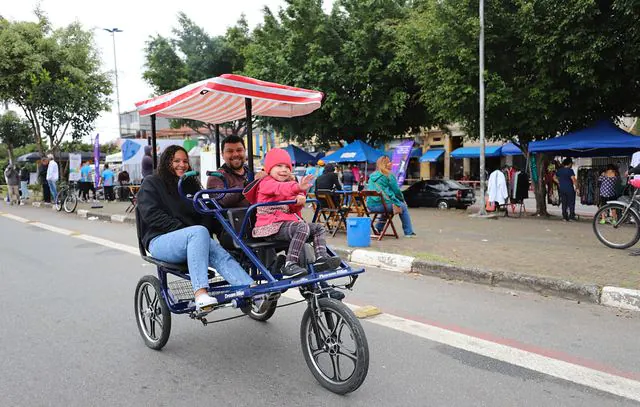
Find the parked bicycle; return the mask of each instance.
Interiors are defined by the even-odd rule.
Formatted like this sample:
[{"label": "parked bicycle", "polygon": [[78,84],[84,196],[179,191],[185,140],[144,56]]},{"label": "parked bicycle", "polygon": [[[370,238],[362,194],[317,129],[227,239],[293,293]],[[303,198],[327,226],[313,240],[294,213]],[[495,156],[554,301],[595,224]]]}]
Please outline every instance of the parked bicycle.
[{"label": "parked bicycle", "polygon": [[601,207],[596,213],[593,220],[593,228],[597,238],[608,247],[616,249],[624,249],[634,246],[640,239],[640,179],[633,179],[628,182],[635,189],[631,197],[624,196]]},{"label": "parked bicycle", "polygon": [[66,213],[72,213],[76,210],[78,202],[78,197],[77,182],[72,182],[69,184],[64,184],[58,192],[55,203],[55,207],[57,211],[61,211],[63,208]]}]

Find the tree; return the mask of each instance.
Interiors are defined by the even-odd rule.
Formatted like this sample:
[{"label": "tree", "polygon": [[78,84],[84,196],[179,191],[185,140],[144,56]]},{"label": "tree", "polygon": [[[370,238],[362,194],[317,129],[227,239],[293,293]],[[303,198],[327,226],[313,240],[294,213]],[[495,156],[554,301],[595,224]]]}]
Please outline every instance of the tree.
[{"label": "tree", "polygon": [[247,55],[247,73],[258,78],[300,87],[321,90],[325,95],[322,108],[308,116],[291,119],[268,119],[270,123],[294,140],[307,142],[314,134],[321,145],[342,140],[351,141],[357,139],[377,143],[427,124],[426,110],[415,96],[417,89],[414,78],[407,74],[402,61],[396,57],[396,44],[395,29],[399,21],[405,18],[408,10],[403,0],[381,0],[373,1],[337,0],[330,15],[323,13],[321,0],[288,0],[286,8],[280,9],[276,15],[268,8],[264,8],[264,22],[253,32]]},{"label": "tree", "polygon": [[[142,76],[154,89],[160,95],[180,88],[189,84],[227,73],[242,71],[244,64],[243,48],[248,41],[248,25],[243,15],[236,26],[229,29],[226,36],[210,36],[203,28],[198,26],[183,13],[178,13],[178,28],[173,29],[173,38],[168,38],[158,35],[150,38],[146,45],[145,55],[146,61],[146,69]],[[172,121],[172,126],[178,128],[186,125],[198,133],[206,136],[212,141],[214,128],[212,125],[198,121],[181,119]],[[232,125],[232,134],[238,134],[244,126],[243,122],[237,122]],[[200,132],[203,127],[209,130],[205,133]]]},{"label": "tree", "polygon": [[[485,53],[486,63],[486,131],[488,139],[514,141],[526,155],[530,141],[553,137],[585,126],[598,119],[612,119],[625,114],[636,114],[640,103],[640,82],[635,68],[639,61],[637,14],[606,1],[578,0],[570,2],[511,0],[488,0],[486,4]],[[478,135],[478,5],[476,0],[415,0],[411,15],[400,28],[399,43],[401,57],[420,86],[420,97],[435,120],[442,123],[460,122],[471,136]],[[538,214],[546,214],[545,190],[541,175],[549,157],[536,155],[539,182],[535,185]]]},{"label": "tree", "polygon": [[70,134],[73,139],[78,139],[87,134],[93,129],[93,124],[100,112],[109,108],[109,100],[107,96],[111,93],[111,82],[108,75],[100,71],[101,62],[93,40],[92,32],[83,30],[82,26],[76,22],[64,28],[52,29],[45,15],[37,9],[38,23],[26,22],[14,22],[0,18],[0,99],[9,100],[17,105],[22,109],[30,124],[40,153],[44,152],[42,137],[47,137],[51,149],[57,149],[65,136]]},{"label": "tree", "polygon": [[8,111],[0,116],[0,141],[6,146],[8,157],[10,162],[14,163],[14,149],[20,147],[26,146],[32,138],[31,130],[28,122],[22,119],[13,111]]}]

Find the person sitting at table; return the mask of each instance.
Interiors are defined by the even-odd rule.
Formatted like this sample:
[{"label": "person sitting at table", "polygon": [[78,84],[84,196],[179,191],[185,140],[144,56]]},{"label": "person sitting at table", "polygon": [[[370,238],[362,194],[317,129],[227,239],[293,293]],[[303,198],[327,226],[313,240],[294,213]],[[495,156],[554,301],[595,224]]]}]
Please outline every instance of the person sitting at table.
[{"label": "person sitting at table", "polygon": [[[332,164],[327,164],[323,173],[323,174],[318,177],[315,182],[315,192],[325,192],[340,191],[342,190],[342,186],[339,181],[338,176],[335,172],[335,166]],[[332,195],[332,199],[336,207],[340,207],[340,197],[336,195]]]},{"label": "person sitting at table", "polygon": [[[396,214],[400,216],[405,236],[411,238],[416,236],[412,227],[410,215],[402,193],[398,186],[395,176],[391,172],[392,164],[390,159],[386,156],[382,156],[376,162],[376,170],[369,178],[367,189],[373,191],[379,192],[385,200],[387,211]],[[380,197],[368,197],[366,204],[368,209],[372,212],[383,212],[384,208]],[[384,220],[380,219],[375,227],[378,232],[382,231]],[[388,206],[391,202],[391,207]]]}]

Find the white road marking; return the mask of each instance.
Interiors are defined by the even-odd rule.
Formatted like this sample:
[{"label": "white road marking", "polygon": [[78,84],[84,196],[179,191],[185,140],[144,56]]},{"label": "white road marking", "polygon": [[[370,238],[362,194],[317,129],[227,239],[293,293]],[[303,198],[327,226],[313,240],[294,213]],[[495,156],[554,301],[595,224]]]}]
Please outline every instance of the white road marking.
[{"label": "white road marking", "polygon": [[367,319],[368,322],[414,335],[419,337],[498,360],[565,380],[586,386],[633,400],[640,401],[640,382],[630,379],[556,359],[471,336],[426,324],[387,314],[382,314]]},{"label": "white road marking", "polygon": [[[477,354],[535,371],[554,377],[603,391],[612,394],[640,402],[640,381],[624,377],[520,349],[424,323],[388,314],[381,314],[367,319],[367,322],[388,328]],[[137,248],[105,239],[85,234],[78,234],[69,230],[33,221],[33,225],[50,231],[129,253],[136,256],[140,254]],[[303,299],[297,290],[290,290],[282,295],[293,300]],[[31,222],[27,219],[1,212],[0,216],[23,223]],[[356,305],[344,303],[352,309],[357,308]]]}]

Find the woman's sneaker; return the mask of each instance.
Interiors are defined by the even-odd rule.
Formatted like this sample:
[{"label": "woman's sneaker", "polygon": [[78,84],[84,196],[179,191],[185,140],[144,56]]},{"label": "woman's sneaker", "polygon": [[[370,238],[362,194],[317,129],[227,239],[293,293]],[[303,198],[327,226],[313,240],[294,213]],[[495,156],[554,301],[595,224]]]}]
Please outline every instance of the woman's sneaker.
[{"label": "woman's sneaker", "polygon": [[307,270],[303,268],[296,263],[292,262],[288,262],[282,267],[281,272],[283,276],[283,278],[292,278],[307,274]]},{"label": "woman's sneaker", "polygon": [[212,310],[214,306],[214,305],[218,304],[217,300],[213,297],[212,297],[207,294],[199,294],[195,299],[196,308],[201,311],[203,311],[207,312]]},{"label": "woman's sneaker", "polygon": [[324,271],[337,269],[341,264],[342,260],[338,256],[332,257],[328,257],[322,256],[324,257],[318,257],[313,265],[316,272],[320,272]]}]

